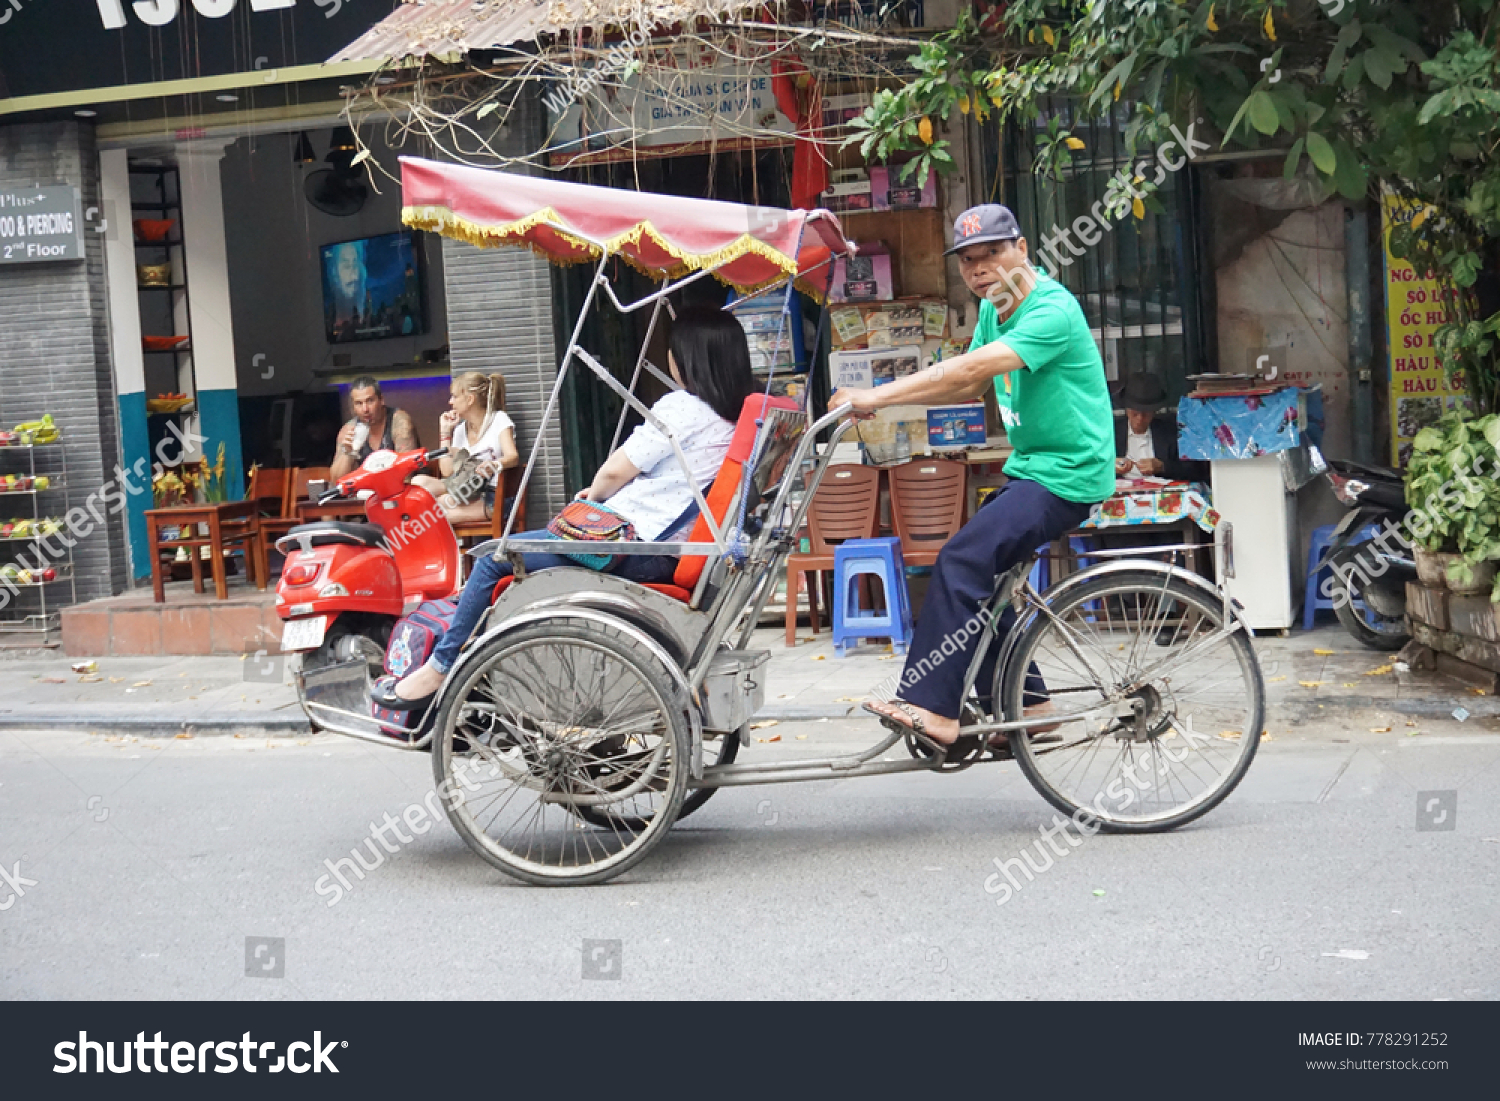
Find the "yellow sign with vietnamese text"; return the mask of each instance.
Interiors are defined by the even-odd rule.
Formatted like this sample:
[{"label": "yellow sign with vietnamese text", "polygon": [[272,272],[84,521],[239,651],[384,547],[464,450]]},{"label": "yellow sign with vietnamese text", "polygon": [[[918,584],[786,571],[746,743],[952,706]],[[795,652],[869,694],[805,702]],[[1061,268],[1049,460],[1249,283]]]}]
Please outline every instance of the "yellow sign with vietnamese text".
[{"label": "yellow sign with vietnamese text", "polygon": [[1424,427],[1436,421],[1444,412],[1467,403],[1461,376],[1448,380],[1434,353],[1433,332],[1448,318],[1444,299],[1452,295],[1427,273],[1419,274],[1410,262],[1394,257],[1390,251],[1391,227],[1409,222],[1422,206],[1387,193],[1382,202],[1382,235],[1385,263],[1392,457],[1395,466],[1404,467],[1410,456],[1412,439]]}]

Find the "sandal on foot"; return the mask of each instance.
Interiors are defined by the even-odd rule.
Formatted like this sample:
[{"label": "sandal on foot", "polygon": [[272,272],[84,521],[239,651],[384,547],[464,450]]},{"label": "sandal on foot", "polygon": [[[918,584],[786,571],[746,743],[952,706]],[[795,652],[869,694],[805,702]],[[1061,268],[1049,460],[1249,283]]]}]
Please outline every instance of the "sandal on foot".
[{"label": "sandal on foot", "polygon": [[878,710],[870,703],[863,704],[863,709],[879,718],[888,728],[899,731],[914,738],[919,742],[941,754],[947,754],[953,747],[935,740],[927,733],[924,722],[911,705],[904,701],[896,699],[889,701],[889,705],[898,710],[910,723],[903,723],[897,717]]}]

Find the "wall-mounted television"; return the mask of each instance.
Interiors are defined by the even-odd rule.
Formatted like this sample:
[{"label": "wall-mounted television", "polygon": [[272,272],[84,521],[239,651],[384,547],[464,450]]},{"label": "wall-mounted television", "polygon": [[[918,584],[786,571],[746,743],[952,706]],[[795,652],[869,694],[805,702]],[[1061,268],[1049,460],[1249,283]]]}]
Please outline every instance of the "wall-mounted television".
[{"label": "wall-mounted television", "polygon": [[422,250],[414,232],[407,230],[321,246],[321,267],[325,312],[325,333],[329,344],[335,344],[421,334],[427,331]]}]

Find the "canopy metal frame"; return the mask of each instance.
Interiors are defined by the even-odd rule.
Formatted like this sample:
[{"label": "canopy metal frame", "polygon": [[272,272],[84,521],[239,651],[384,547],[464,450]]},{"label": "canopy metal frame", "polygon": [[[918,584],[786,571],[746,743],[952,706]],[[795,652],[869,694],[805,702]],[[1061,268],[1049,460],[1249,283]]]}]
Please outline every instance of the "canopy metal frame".
[{"label": "canopy metal frame", "polygon": [[[667,438],[699,511],[709,527],[712,543],[633,541],[609,544],[610,553],[624,556],[675,555],[730,555],[741,549],[742,532],[715,518],[672,430],[635,393],[643,375],[648,374],[675,390],[681,388],[672,377],[649,360],[649,349],[664,312],[676,319],[669,296],[715,272],[713,268],[702,268],[675,278],[663,277],[657,289],[631,302],[620,301],[607,272],[610,261],[621,255],[604,243],[568,226],[567,233],[599,250],[600,254],[541,419],[539,431],[554,422],[567,376],[575,363],[582,365],[623,401],[611,445],[611,453],[618,447],[630,413],[634,411]],[[623,315],[651,307],[650,319],[627,387],[580,343],[584,324],[601,293]],[[521,539],[513,534],[517,511],[512,510],[500,538],[479,544],[468,553],[510,559],[520,576],[525,573],[518,556],[527,553],[558,553],[560,540]],[[778,353],[786,330],[796,281],[827,267],[830,283],[836,255],[831,251],[827,257],[740,298],[726,307],[730,312],[746,302],[782,292],[783,300],[774,346]],[[516,495],[519,500],[530,483],[541,450],[533,448],[528,459]],[[832,216],[816,210],[805,219],[799,231],[797,254],[809,222]],[[803,398],[811,436],[821,429],[812,423],[811,409]],[[776,361],[774,352],[766,392],[775,378]],[[784,505],[785,484],[775,507]],[[751,476],[755,455],[745,477]],[[831,424],[838,418],[823,418]]]}]

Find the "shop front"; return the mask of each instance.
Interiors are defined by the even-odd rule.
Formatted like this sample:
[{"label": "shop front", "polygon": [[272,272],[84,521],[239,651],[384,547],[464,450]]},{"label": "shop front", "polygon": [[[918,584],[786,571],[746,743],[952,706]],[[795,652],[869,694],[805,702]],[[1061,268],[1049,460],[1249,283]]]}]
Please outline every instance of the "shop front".
[{"label": "shop front", "polygon": [[[245,5],[230,20],[187,9],[150,34],[133,14],[122,25],[60,27],[54,10],[28,7],[0,40],[0,69],[12,94],[0,109],[0,185],[24,205],[39,183],[70,223],[68,256],[0,266],[0,296],[33,320],[1,334],[0,420],[7,426],[53,416],[63,442],[5,455],[27,494],[1,549],[20,550],[55,519],[74,540],[43,561],[0,562],[6,621],[44,642],[57,639],[60,606],[114,596],[150,578],[158,554],[148,541],[145,511],[180,498],[235,501],[246,496],[251,469],[318,472],[329,467],[355,379],[375,378],[389,407],[410,413],[420,439],[434,447],[452,373],[473,369],[503,374],[525,447],[529,409],[552,376],[550,307],[544,276],[519,256],[494,265],[477,250],[403,227],[397,156],[423,150],[368,132],[368,163],[355,164],[356,142],[343,117],[347,88],[368,78],[373,62],[322,63],[384,12],[267,11]],[[230,600],[257,604],[256,627],[216,634],[216,651],[263,643],[259,608],[270,596],[236,583]],[[28,66],[25,54],[73,35],[78,54],[44,72]],[[193,43],[193,57],[151,62],[163,40]],[[162,568],[186,575],[190,551],[181,548]],[[497,138],[516,145],[537,139],[513,126]],[[171,631],[155,626],[149,635],[172,653]],[[152,468],[174,474],[153,487]]]}]

